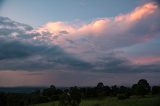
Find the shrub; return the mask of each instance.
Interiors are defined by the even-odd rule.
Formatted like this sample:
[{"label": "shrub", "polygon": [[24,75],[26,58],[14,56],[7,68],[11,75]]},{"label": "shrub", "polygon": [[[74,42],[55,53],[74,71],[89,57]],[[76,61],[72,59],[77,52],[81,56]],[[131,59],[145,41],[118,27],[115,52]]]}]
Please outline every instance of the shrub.
[{"label": "shrub", "polygon": [[94,106],[101,106],[101,105],[97,103],[97,104],[92,105]]},{"label": "shrub", "polygon": [[160,94],[160,86],[153,86],[152,89],[152,94],[155,95]]},{"label": "shrub", "polygon": [[129,98],[129,96],[125,94],[118,94],[117,96],[119,100],[124,100]]}]

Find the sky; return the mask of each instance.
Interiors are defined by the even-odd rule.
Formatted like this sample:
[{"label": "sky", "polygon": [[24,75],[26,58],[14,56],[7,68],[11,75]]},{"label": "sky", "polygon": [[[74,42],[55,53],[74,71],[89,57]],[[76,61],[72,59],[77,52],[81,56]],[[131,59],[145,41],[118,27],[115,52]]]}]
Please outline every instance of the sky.
[{"label": "sky", "polygon": [[160,0],[121,0],[117,1],[109,0],[50,0],[47,1],[43,0],[0,0],[0,87],[9,86],[9,87],[18,86],[48,86],[52,84],[56,86],[94,86],[99,82],[103,82],[107,85],[130,85],[136,83],[138,80],[143,78],[148,80],[151,85],[160,85],[160,19],[159,21],[160,14]]},{"label": "sky", "polygon": [[[134,0],[120,0],[117,2],[116,2],[112,0],[101,0],[99,3],[99,0],[46,0],[48,1],[40,0],[0,0],[4,2],[3,6],[4,5],[1,11],[1,15],[4,16],[9,17],[14,20],[27,24],[34,26],[39,26],[49,21],[71,21],[69,22],[78,21],[87,22],[97,18],[108,17],[116,16],[118,13],[118,15],[121,13],[125,13],[133,9],[139,3],[138,0],[132,1]],[[131,5],[126,5],[129,4]]]}]

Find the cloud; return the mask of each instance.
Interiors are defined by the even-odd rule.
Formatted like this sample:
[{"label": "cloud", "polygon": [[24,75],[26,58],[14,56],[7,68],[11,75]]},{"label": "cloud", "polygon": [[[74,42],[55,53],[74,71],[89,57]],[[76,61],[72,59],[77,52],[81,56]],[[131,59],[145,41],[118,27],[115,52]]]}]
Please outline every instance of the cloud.
[{"label": "cloud", "polygon": [[46,86],[53,84],[57,86],[68,86],[79,85],[83,86],[92,85],[96,85],[97,81],[101,81],[108,85],[121,84],[129,84],[137,82],[137,79],[145,78],[151,82],[151,84],[158,84],[160,80],[160,35],[160,12],[158,2],[149,1],[143,5],[139,6],[132,11],[126,14],[121,14],[117,16],[108,18],[102,18],[96,19],[89,23],[78,24],[66,22],[50,22],[38,28],[33,28],[28,25],[16,22],[6,17],[0,17],[0,86]]},{"label": "cloud", "polygon": [[154,1],[158,6],[160,4],[160,0],[151,0]]},{"label": "cloud", "polygon": [[[50,22],[43,26],[34,30],[37,32],[42,33],[46,31],[51,34],[46,36],[51,42],[60,46],[66,51],[74,54],[78,57],[83,59],[93,64],[94,64],[94,71],[117,72],[141,72],[145,71],[147,72],[158,71],[160,67],[158,65],[160,61],[154,55],[155,53],[159,53],[159,47],[153,51],[149,50],[158,44],[154,44],[156,43],[150,44],[145,44],[149,42],[154,42],[155,39],[160,39],[160,24],[159,20],[160,12],[159,7],[157,2],[151,1],[137,7],[129,13],[125,14],[121,14],[117,16],[109,18],[103,18],[97,19],[89,23],[84,24],[75,26],[75,24],[71,24],[66,22]],[[140,46],[145,45],[152,45],[150,49],[144,54],[151,54],[144,57],[140,56],[141,53],[136,53],[137,57],[133,56],[135,50],[140,52],[140,49],[137,47],[133,47],[136,45]],[[109,55],[115,51],[121,51],[115,54],[120,56]],[[60,33],[60,31],[64,31],[68,32],[65,35]],[[141,51],[145,51],[142,46]],[[40,40],[41,38],[36,37]]]},{"label": "cloud", "polygon": [[109,85],[111,86],[116,84],[117,85],[126,85],[130,86],[135,83],[140,79],[147,79],[147,80],[151,85],[155,85],[159,84],[160,78],[160,73],[131,73],[133,74],[127,73],[116,73],[118,74],[112,73],[102,73],[96,72],[98,73],[86,72],[78,72],[78,73],[74,71],[52,71],[38,72],[18,71],[0,71],[0,85],[3,86],[11,86],[9,87],[18,86],[48,86],[52,84],[53,84],[60,87],[64,86],[68,87],[77,85],[78,86],[86,86],[91,85],[89,86],[94,86],[98,83],[97,81],[103,82],[105,85]]},{"label": "cloud", "polygon": [[134,62],[132,63],[139,64],[147,64],[160,62],[160,57],[158,56],[154,56],[152,57],[137,57],[131,60],[132,61]]},{"label": "cloud", "polygon": [[[57,70],[74,71],[95,72],[118,73],[127,73],[158,72],[160,68],[159,59],[155,59],[151,54],[152,61],[145,63],[147,61],[151,59],[147,56],[143,58],[137,54],[136,56],[140,59],[131,60],[133,55],[131,51],[134,47],[134,49],[139,51],[137,47],[132,46],[144,44],[147,42],[153,41],[155,39],[160,39],[160,28],[159,15],[160,17],[158,6],[154,2],[150,2],[138,7],[134,10],[127,14],[123,14],[110,18],[105,18],[97,19],[89,23],[81,25],[77,25],[66,22],[50,22],[38,28],[33,28],[30,26],[12,21],[8,18],[0,17],[0,45],[0,70],[16,70],[39,71]],[[155,49],[155,54],[160,49]],[[133,64],[137,62],[141,64]],[[131,57],[130,59],[127,56]]]},{"label": "cloud", "polygon": [[81,60],[67,53],[57,46],[53,46],[49,47],[45,45],[33,45],[29,43],[22,43],[18,41],[8,41],[6,42],[4,41],[0,43],[3,46],[0,46],[1,51],[0,54],[0,70],[26,70],[31,71],[50,70],[62,70],[66,68],[66,70],[70,70],[77,69],[75,70],[86,69],[91,68],[91,65],[86,62],[84,62]]},{"label": "cloud", "polygon": [[[63,48],[68,51],[75,52],[77,55],[77,51],[81,54],[85,52],[95,52],[97,55],[97,52],[105,51],[106,52],[112,50],[131,46],[137,44],[138,44],[151,40],[156,37],[159,37],[160,24],[159,20],[160,12],[157,5],[153,2],[149,2],[138,7],[134,10],[127,14],[122,14],[114,17],[97,19],[89,23],[84,24],[75,26],[75,25],[67,23],[68,22],[50,22],[36,30],[37,32],[42,33],[46,31],[50,33],[50,35],[47,35],[47,38],[54,43],[59,45]],[[67,32],[65,35],[60,33],[61,31],[65,31]],[[96,48],[95,51],[92,51],[93,48]],[[42,39],[40,38],[36,37],[38,38],[36,39]],[[76,51],[73,49],[77,49]]]},{"label": "cloud", "polygon": [[[15,22],[9,19],[10,18],[0,17],[1,18],[0,23],[1,23],[0,34],[0,70],[25,70],[30,71],[49,70],[61,70],[65,69],[72,70],[77,69],[75,70],[86,69],[91,68],[91,65],[89,63],[82,61],[84,60],[79,59],[72,55],[67,53],[63,49],[56,45],[50,45],[47,43],[39,40],[35,40],[34,37],[37,36],[41,36],[40,34],[36,33],[31,33],[31,32],[33,28],[29,26]],[[67,33],[65,32],[60,32],[63,33]]]},{"label": "cloud", "polygon": [[0,39],[1,44],[0,47],[1,52],[0,53],[0,60],[7,59],[21,58],[30,56],[30,51],[34,51],[36,50],[32,50],[30,49],[30,45],[28,45],[15,41],[5,41],[4,39]]},{"label": "cloud", "polygon": [[[74,25],[64,22],[50,22],[45,25],[41,27],[36,31],[40,32],[47,31],[51,32],[53,36],[61,31],[66,31],[70,33],[68,34],[73,34],[73,36],[82,36],[86,35],[93,36],[106,36],[110,34],[110,33],[114,33],[109,29],[114,29],[119,32],[121,33],[123,33],[119,31],[127,31],[129,26],[129,29],[131,26],[131,29],[134,23],[141,21],[147,17],[148,17],[154,13],[158,7],[153,3],[147,3],[142,6],[137,7],[137,8],[130,13],[126,14],[119,15],[115,17],[111,18],[107,18],[97,19],[92,22],[88,24],[81,25],[80,27],[72,26]],[[122,27],[120,26],[122,26],[124,27],[117,30],[116,28]]]}]

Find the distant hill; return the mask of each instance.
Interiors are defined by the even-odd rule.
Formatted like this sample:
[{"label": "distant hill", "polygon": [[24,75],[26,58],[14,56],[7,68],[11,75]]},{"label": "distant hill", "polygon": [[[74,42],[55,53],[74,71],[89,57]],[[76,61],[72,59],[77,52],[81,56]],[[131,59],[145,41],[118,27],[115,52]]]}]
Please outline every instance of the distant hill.
[{"label": "distant hill", "polygon": [[41,90],[47,87],[0,87],[0,92],[4,92],[17,93],[30,93],[37,90]]}]

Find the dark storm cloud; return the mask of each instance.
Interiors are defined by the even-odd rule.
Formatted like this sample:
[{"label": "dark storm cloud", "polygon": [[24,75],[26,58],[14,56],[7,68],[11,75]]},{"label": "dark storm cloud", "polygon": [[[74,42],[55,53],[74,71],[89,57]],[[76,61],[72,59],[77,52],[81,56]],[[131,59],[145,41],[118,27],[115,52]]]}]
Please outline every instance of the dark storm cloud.
[{"label": "dark storm cloud", "polygon": [[155,2],[159,5],[160,4],[160,0],[152,0]]},{"label": "dark storm cloud", "polygon": [[95,64],[94,71],[97,72],[115,73],[141,73],[145,72],[149,73],[156,72],[160,72],[160,63],[146,64],[147,65],[134,64],[130,62],[130,61],[124,58],[118,57],[112,54],[108,54],[108,56],[104,58],[100,58],[100,61],[99,61]]},{"label": "dark storm cloud", "polygon": [[30,70],[28,71],[37,70],[49,70],[62,69],[66,68],[69,69],[75,69],[79,70],[80,69],[87,69],[91,67],[90,64],[89,64],[78,59],[77,59],[69,54],[65,53],[61,48],[57,46],[53,46],[49,47],[45,45],[33,45],[28,43],[24,43],[19,41],[13,41],[15,40],[9,41],[7,39],[7,41],[3,39],[3,41],[1,38],[0,43],[0,64],[1,62],[0,69],[3,70]]},{"label": "dark storm cloud", "polygon": [[34,29],[30,26],[25,24],[19,23],[9,19],[8,17],[0,17],[0,25],[1,27],[6,28],[7,27],[9,29],[15,29],[23,31],[26,30],[24,31],[28,30],[30,30]]},{"label": "dark storm cloud", "polygon": [[[30,70],[28,71],[37,70],[49,70],[62,69],[62,70],[66,68],[70,70],[77,69],[75,70],[83,69],[87,70],[85,69],[91,68],[90,64],[79,59],[67,53],[62,49],[58,46],[54,45],[48,45],[47,43],[33,40],[34,35],[35,36],[41,36],[39,33],[35,34],[31,33],[31,34],[26,33],[27,31],[31,31],[32,27],[23,24],[17,23],[9,19],[4,17],[0,17],[0,27],[1,25],[0,32],[0,69],[3,70]],[[13,34],[16,33],[16,35]]]},{"label": "dark storm cloud", "polygon": [[29,56],[31,51],[30,48],[30,46],[28,45],[26,45],[22,43],[15,41],[5,41],[4,39],[0,39],[0,60],[7,59],[21,58]]},{"label": "dark storm cloud", "polygon": [[[0,54],[0,58],[3,58],[0,62],[1,63],[0,68],[2,70],[26,70],[30,71],[49,70],[64,70],[62,69],[69,70],[74,70],[74,69],[78,70],[83,69],[85,70],[91,68],[91,65],[78,59],[77,59],[69,54],[65,53],[61,48],[55,46],[53,47],[39,46],[30,45],[30,44],[26,46],[22,45],[19,45],[15,43],[16,44],[5,50],[1,52],[5,54]],[[20,49],[22,50],[17,50]],[[13,50],[14,49],[16,50]]]}]

